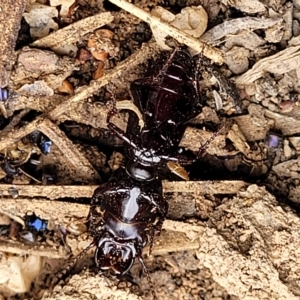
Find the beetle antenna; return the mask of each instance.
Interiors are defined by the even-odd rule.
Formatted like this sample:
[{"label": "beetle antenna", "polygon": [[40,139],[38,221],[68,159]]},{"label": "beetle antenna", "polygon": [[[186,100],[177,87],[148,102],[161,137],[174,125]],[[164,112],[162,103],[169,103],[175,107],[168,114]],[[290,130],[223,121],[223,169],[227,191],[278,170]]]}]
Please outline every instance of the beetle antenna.
[{"label": "beetle antenna", "polygon": [[211,143],[220,133],[224,128],[224,126],[222,126],[215,132],[214,133],[203,145],[202,144],[198,151],[198,153],[196,157],[196,159],[197,159],[203,156],[203,155],[206,151],[206,150]]},{"label": "beetle antenna", "polygon": [[151,291],[154,299],[156,300],[157,298],[156,294],[155,293],[154,286],[152,281],[148,270],[144,262],[144,261],[140,255],[138,258],[142,266],[143,270],[147,277],[147,278],[150,288]]},{"label": "beetle antenna", "polygon": [[76,256],[72,259],[70,263],[62,270],[57,273],[54,277],[50,283],[50,287],[52,290],[57,283],[65,276],[67,275],[76,264],[91,248],[95,247],[95,242],[93,241],[92,243],[83,250]]}]

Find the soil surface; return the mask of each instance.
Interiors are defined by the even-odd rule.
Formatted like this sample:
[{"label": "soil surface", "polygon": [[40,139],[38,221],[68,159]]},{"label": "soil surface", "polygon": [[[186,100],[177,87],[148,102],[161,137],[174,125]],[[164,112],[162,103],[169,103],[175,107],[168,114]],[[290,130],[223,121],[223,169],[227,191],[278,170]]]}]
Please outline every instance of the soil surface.
[{"label": "soil surface", "polygon": [[[300,175],[300,84],[300,1],[268,0],[220,0],[153,0],[149,1],[101,0],[8,0],[0,4],[0,30],[3,34],[0,53],[0,299],[300,299],[300,235],[299,231]],[[129,109],[140,114],[132,104],[130,85],[134,80],[147,76],[165,60],[174,46],[195,55],[201,96],[204,104],[202,112],[189,123],[180,144],[186,156],[194,155],[206,141],[210,141],[205,152],[195,163],[187,165],[181,175],[166,168],[159,170],[165,198],[169,204],[169,211],[160,236],[155,238],[151,256],[147,245],[143,253],[149,276],[144,273],[139,261],[121,281],[98,274],[93,258],[94,248],[78,259],[78,254],[92,242],[86,220],[92,195],[99,184],[107,182],[113,171],[123,167],[125,159],[122,141],[107,129],[107,115],[117,104],[118,112],[111,120],[121,129],[126,130]],[[40,227],[28,227],[29,217],[36,221]]]}]

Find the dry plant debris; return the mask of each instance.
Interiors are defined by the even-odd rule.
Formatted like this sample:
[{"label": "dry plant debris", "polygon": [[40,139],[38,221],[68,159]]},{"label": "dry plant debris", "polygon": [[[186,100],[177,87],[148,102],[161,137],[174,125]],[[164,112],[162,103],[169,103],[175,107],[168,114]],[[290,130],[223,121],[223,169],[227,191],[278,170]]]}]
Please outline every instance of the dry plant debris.
[{"label": "dry plant debris", "polygon": [[97,29],[113,21],[113,17],[110,12],[101,13],[84,19],[70,25],[62,29],[56,31],[44,37],[37,40],[31,44],[32,47],[45,48],[50,48],[68,45],[69,44],[74,44],[80,40],[86,34],[92,32]]},{"label": "dry plant debris", "polygon": [[33,5],[27,5],[26,10],[27,12],[24,13],[23,16],[28,24],[30,25],[30,32],[31,36],[37,38],[41,38],[49,34],[51,30],[58,30],[58,24],[53,19],[58,17],[58,12],[56,8],[47,6],[48,5],[43,5],[36,3],[31,4]]},{"label": "dry plant debris", "polygon": [[22,15],[25,9],[26,4],[26,0],[18,0],[16,1],[6,1],[1,3],[0,25],[0,29],[2,37],[2,41],[0,45],[0,87],[5,88],[7,85],[9,80],[10,72],[12,69],[14,62],[14,49],[19,32]]},{"label": "dry plant debris", "polygon": [[[57,184],[39,185],[29,177],[0,183],[1,198],[0,213],[15,222],[30,210],[70,233],[66,241],[74,254],[79,252],[92,240],[85,231],[84,219],[88,212],[88,204],[68,203],[66,198],[89,199],[98,183],[106,177],[105,154],[91,142],[106,137],[106,119],[110,106],[106,104],[109,88],[105,89],[108,84],[114,86],[119,99],[129,99],[128,87],[130,82],[144,74],[147,62],[158,55],[167,35],[223,66],[214,68],[200,56],[201,90],[208,105],[187,129],[181,142],[182,147],[195,151],[212,136],[213,129],[202,126],[213,123],[219,129],[221,117],[224,129],[211,143],[199,169],[212,181],[163,181],[163,189],[170,208],[161,237],[154,242],[153,257],[148,257],[147,263],[153,266],[151,276],[159,299],[203,298],[208,299],[298,299],[300,292],[298,276],[299,246],[299,218],[284,202],[292,203],[298,211],[300,178],[299,67],[300,6],[298,2],[274,1],[270,2],[241,0],[231,1],[188,1],[188,7],[179,5],[179,1],[169,1],[168,6],[162,1],[137,1],[133,4],[123,0],[110,0],[120,8],[112,8],[102,1],[50,1],[50,7],[43,1],[7,1],[0,4],[0,28],[4,38],[0,46],[0,87],[10,89],[10,101],[0,104],[4,122],[0,134],[0,154],[9,158],[8,152],[23,144],[22,139],[38,129],[54,142],[53,157],[43,157],[42,162],[47,164],[56,157],[57,170],[60,176]],[[0,261],[0,294],[9,295],[27,290],[39,270],[32,267],[54,264],[46,260],[67,258],[70,254],[67,248],[55,245],[52,241],[32,247],[17,240],[8,241],[0,238],[0,252],[4,253]],[[70,294],[80,299],[151,299],[152,295],[142,278],[139,283],[143,288],[144,296],[137,296],[128,287],[118,288],[107,279],[86,271],[71,278],[69,284],[56,288],[53,295],[45,295],[43,299],[68,299]],[[118,109],[132,110],[138,115],[142,129],[143,117],[130,101],[118,101]],[[127,113],[121,112],[112,120],[119,128],[126,129]],[[263,188],[244,182],[258,179],[277,195],[277,200]],[[25,42],[21,39],[25,20],[28,27]],[[199,12],[203,21],[198,23],[192,17]],[[200,27],[205,30],[208,22],[208,29],[200,38]],[[33,273],[25,274],[24,269],[29,266]],[[194,177],[195,170],[191,169],[188,175]],[[227,176],[236,180],[222,180]],[[160,39],[156,32],[164,33]],[[154,6],[157,14],[150,12]]]},{"label": "dry plant debris", "polygon": [[130,3],[125,0],[109,0],[113,3],[117,5],[127,11],[133,14],[144,21],[149,23],[152,27],[156,27],[163,31],[177,40],[182,43],[188,46],[198,53],[202,53],[216,63],[223,63],[223,58],[222,53],[218,50],[204,43],[199,40],[197,40],[190,35],[182,31],[171,25],[170,25],[156,17],[150,14]]},{"label": "dry plant debris", "polygon": [[262,77],[265,72],[268,72],[274,74],[284,74],[293,70],[298,69],[300,59],[299,50],[300,46],[299,45],[300,38],[296,38],[291,41],[291,46],[279,52],[274,55],[262,59],[253,66],[251,70],[240,76],[236,78],[236,84],[249,84],[253,82]]},{"label": "dry plant debris", "polygon": [[[183,9],[179,14],[175,15],[170,12],[162,7],[158,6],[151,11],[151,15],[158,17],[163,22],[169,23],[171,25],[196,38],[199,38],[205,31],[207,27],[208,17],[206,12],[202,6],[194,7],[188,7]],[[150,26],[156,41],[161,49],[168,50],[172,49],[165,44],[165,40],[168,34],[160,29],[160,27],[154,26],[150,24]]]}]

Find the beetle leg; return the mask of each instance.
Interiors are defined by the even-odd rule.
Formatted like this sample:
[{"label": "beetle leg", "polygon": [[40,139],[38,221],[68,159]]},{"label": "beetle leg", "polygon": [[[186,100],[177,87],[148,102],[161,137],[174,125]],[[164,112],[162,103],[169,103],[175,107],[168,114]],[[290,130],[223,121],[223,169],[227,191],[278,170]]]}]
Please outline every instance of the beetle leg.
[{"label": "beetle leg", "polygon": [[203,156],[203,155],[208,147],[209,147],[210,143],[215,139],[224,128],[224,126],[221,126],[206,142],[202,145],[201,146],[199,149],[197,156],[196,155],[196,160]]},{"label": "beetle leg", "polygon": [[[195,162],[204,155],[204,154],[211,143],[220,133],[224,128],[224,126],[222,126],[202,145],[201,145],[195,158],[188,158],[180,156],[168,157],[163,157],[161,158],[167,161],[167,165],[172,172],[176,174],[173,169],[172,168],[172,164],[173,162],[175,166],[179,167],[179,172],[184,174],[184,170],[180,170],[180,164],[187,165],[187,164],[191,164]],[[177,174],[179,176],[184,179],[186,178],[180,174]],[[171,165],[171,168],[168,166]],[[171,164],[169,163],[172,162]]]},{"label": "beetle leg", "polygon": [[154,226],[151,224],[149,231],[149,235],[150,239],[149,240],[149,255],[151,255],[154,241],[154,237],[155,233]]},{"label": "beetle leg", "polygon": [[113,93],[111,93],[111,97],[113,102],[113,108],[108,112],[107,117],[107,125],[108,129],[112,131],[114,133],[122,140],[128,144],[130,146],[134,148],[137,148],[137,146],[132,142],[130,138],[127,137],[125,132],[121,129],[111,122],[111,118],[118,113],[117,107],[115,94]]},{"label": "beetle leg", "polygon": [[50,282],[51,283],[47,284],[50,288],[51,289],[53,289],[56,284],[63,278],[69,274],[71,270],[82,257],[92,248],[96,246],[96,244],[94,240],[90,245],[89,245],[76,256],[72,259],[70,263],[63,269],[57,273],[50,277]]},{"label": "beetle leg", "polygon": [[144,262],[143,258],[139,255],[138,258],[142,266],[143,270],[147,277],[148,282],[151,290],[154,291],[154,287],[152,281],[150,277],[149,272]]},{"label": "beetle leg", "polygon": [[102,215],[103,217],[103,211],[101,210],[102,202],[101,200],[103,196],[102,197],[103,192],[103,188],[99,187],[95,192],[91,200],[89,213],[87,219],[89,231],[91,232],[93,236],[97,236],[98,232],[99,234],[99,230],[98,228],[103,222]]}]

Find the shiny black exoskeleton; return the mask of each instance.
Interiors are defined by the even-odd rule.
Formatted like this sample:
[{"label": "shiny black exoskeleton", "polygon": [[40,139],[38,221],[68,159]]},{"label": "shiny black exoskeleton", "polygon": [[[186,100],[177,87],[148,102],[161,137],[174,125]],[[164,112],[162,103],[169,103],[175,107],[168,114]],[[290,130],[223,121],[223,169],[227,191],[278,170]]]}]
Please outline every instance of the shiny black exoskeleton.
[{"label": "shiny black exoskeleton", "polygon": [[141,129],[139,125],[139,120],[136,114],[129,110],[129,119],[126,133],[110,122],[110,115],[108,118],[108,127],[124,141],[126,142],[125,149],[125,153],[128,159],[126,169],[129,175],[138,180],[153,180],[157,166],[162,166],[169,161],[178,161],[178,147],[187,125],[187,122],[199,114],[202,109],[202,100],[199,94],[199,90],[197,78],[197,66],[195,60],[186,52],[177,50],[173,52],[163,66],[152,76],[134,81],[131,85],[131,92],[134,99],[134,103],[139,109],[143,116],[145,126]]},{"label": "shiny black exoskeleton", "polygon": [[161,182],[156,179],[155,171],[158,166],[164,166],[167,161],[178,161],[178,146],[186,128],[187,122],[201,112],[202,107],[197,80],[196,64],[189,54],[183,51],[174,51],[163,65],[156,72],[152,77],[148,77],[134,81],[131,85],[131,91],[134,99],[134,103],[140,110],[144,119],[144,127],[140,129],[138,116],[134,113],[130,112],[126,133],[109,121],[113,113],[108,115],[108,127],[122,139],[126,142],[125,149],[127,160],[126,168],[117,170],[109,182],[100,186],[95,192],[91,201],[91,206],[89,215],[90,231],[94,239],[93,245],[97,247],[95,254],[95,260],[100,272],[106,272],[119,276],[123,275],[130,269],[136,257],[138,258],[147,272],[142,259],[142,251],[150,237],[150,252],[152,247],[154,232],[159,234],[168,209],[168,205],[162,194]]},{"label": "shiny black exoskeleton", "polygon": [[95,260],[100,272],[106,272],[118,276],[125,274],[131,267],[137,256],[146,271],[142,258],[142,251],[150,237],[150,249],[152,245],[154,234],[160,232],[162,225],[167,213],[168,205],[162,195],[162,190],[161,181],[155,180],[148,182],[137,182],[128,176],[123,169],[119,169],[114,174],[108,183],[102,185],[95,191],[91,202],[91,206],[89,215],[90,227],[90,231],[94,238],[94,243],[97,248],[95,254]]}]

